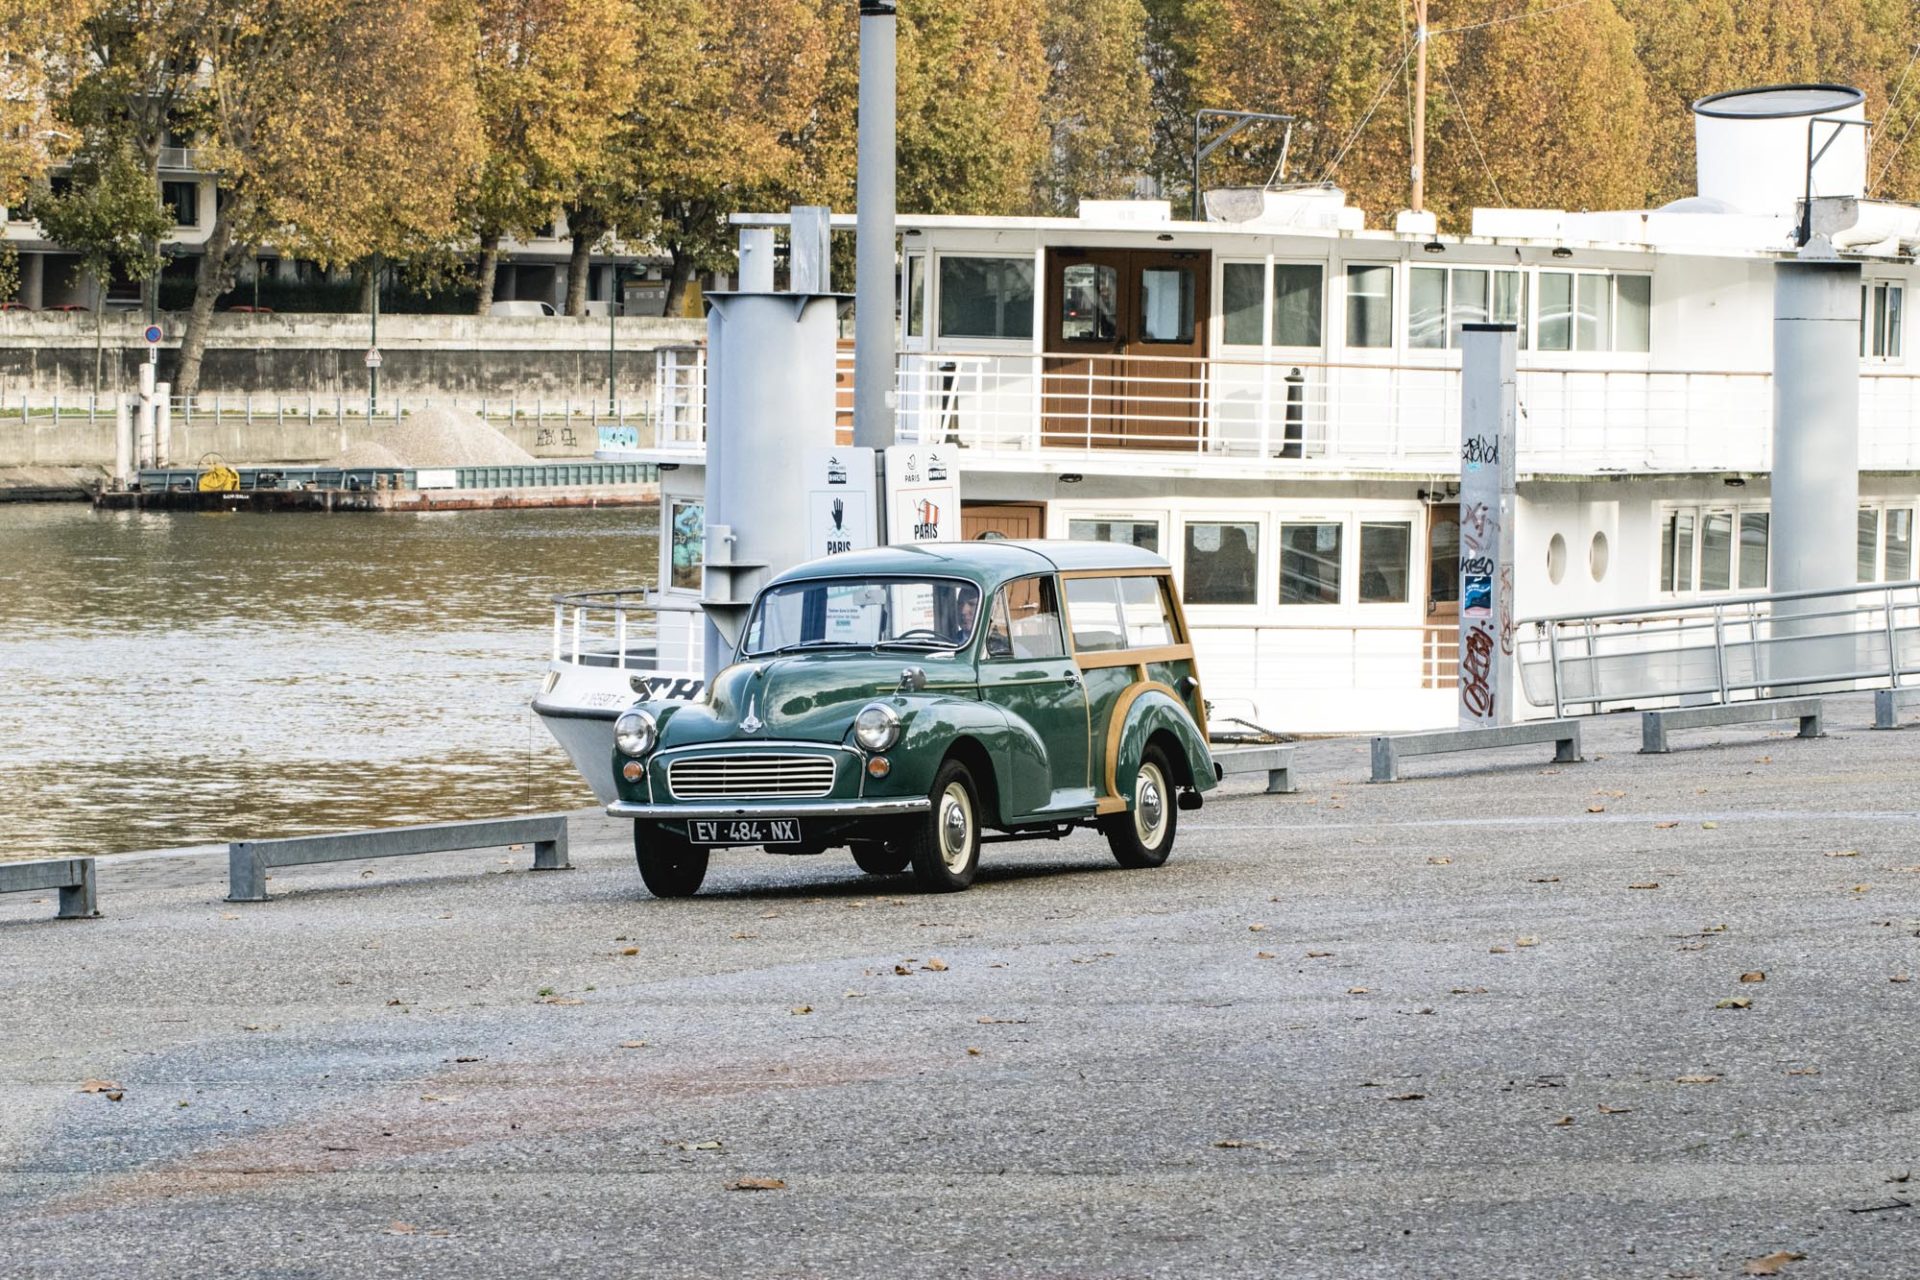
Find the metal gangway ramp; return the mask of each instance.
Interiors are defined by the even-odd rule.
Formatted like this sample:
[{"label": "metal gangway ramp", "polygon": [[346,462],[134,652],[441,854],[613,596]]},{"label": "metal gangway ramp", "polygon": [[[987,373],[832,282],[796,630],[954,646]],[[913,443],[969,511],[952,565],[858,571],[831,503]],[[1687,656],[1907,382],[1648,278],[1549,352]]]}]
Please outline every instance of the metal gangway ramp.
[{"label": "metal gangway ramp", "polygon": [[1551,707],[1556,717],[1632,708],[1721,705],[1801,694],[1920,685],[1920,580],[1839,589],[1750,595],[1522,620],[1515,628],[1515,657],[1524,694],[1534,707]]}]

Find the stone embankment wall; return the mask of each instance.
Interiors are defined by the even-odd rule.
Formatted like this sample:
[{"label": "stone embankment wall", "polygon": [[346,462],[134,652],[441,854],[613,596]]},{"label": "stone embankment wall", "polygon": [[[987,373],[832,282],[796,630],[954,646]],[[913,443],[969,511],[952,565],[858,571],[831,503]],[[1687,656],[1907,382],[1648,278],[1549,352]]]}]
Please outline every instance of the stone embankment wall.
[{"label": "stone embankment wall", "polygon": [[[579,401],[606,396],[609,324],[606,318],[383,315],[378,320],[381,396]],[[204,361],[201,392],[208,395],[366,398],[368,379],[364,358],[370,343],[370,318],[364,314],[217,314]],[[137,366],[147,358],[144,315],[133,313],[0,312],[0,397],[87,397],[98,384],[102,393],[134,389]],[[658,349],[703,340],[704,322],[635,316],[612,321],[616,381],[621,399],[635,403],[652,396]],[[160,381],[173,381],[184,315],[166,315],[158,369]]]}]

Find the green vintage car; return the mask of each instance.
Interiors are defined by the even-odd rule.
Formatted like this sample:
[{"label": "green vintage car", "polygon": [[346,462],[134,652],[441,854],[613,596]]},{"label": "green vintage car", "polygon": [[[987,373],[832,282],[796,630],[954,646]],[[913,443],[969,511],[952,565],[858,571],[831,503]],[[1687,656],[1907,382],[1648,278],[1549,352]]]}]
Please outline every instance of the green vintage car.
[{"label": "green vintage car", "polygon": [[696,893],[714,847],[760,846],[772,852],[809,855],[844,846],[863,870],[879,876],[908,871],[928,891],[964,890],[974,879],[983,840],[1062,837],[1080,826],[1097,826],[1125,867],[1160,866],[1173,850],[1179,808],[1197,808],[1219,777],[1207,747],[1204,707],[1190,638],[1166,561],[1136,548],[1101,543],[979,541],[889,547],[828,557],[783,573],[758,594],[742,630],[734,663],[717,674],[698,701],[642,704],[619,717],[613,763],[620,797],[606,812],[633,820],[636,857],[645,884],[658,897]]}]

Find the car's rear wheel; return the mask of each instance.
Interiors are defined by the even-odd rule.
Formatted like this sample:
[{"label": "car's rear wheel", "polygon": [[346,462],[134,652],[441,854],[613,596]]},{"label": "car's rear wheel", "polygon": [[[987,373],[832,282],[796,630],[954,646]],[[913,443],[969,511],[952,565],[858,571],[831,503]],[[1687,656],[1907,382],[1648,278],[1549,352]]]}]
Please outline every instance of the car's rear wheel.
[{"label": "car's rear wheel", "polygon": [[856,863],[863,871],[876,876],[896,875],[906,870],[910,862],[908,854],[897,845],[891,845],[878,841],[856,841],[851,843],[851,852]]},{"label": "car's rear wheel", "polygon": [[643,881],[650,892],[657,898],[679,898],[693,896],[701,886],[709,864],[709,855],[706,849],[694,846],[685,838],[663,827],[636,821],[634,825],[634,842],[636,859]]},{"label": "car's rear wheel", "polygon": [[902,846],[909,858],[917,885],[927,892],[952,892],[969,888],[977,872],[980,844],[978,792],[967,766],[956,760],[947,760],[938,771],[930,791],[931,809],[926,815],[913,820]]},{"label": "car's rear wheel", "polygon": [[1128,811],[1110,815],[1101,823],[1114,857],[1123,866],[1133,868],[1157,867],[1165,863],[1172,851],[1177,827],[1178,811],[1171,770],[1159,746],[1149,745],[1144,752]]}]

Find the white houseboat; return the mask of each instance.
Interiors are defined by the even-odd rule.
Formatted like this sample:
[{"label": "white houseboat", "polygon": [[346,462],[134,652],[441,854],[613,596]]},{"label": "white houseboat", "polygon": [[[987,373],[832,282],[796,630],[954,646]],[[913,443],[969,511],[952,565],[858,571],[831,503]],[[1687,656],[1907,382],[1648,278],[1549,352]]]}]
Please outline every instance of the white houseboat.
[{"label": "white houseboat", "polygon": [[[1437,235],[1430,215],[1405,214],[1378,230],[1333,187],[1209,192],[1204,221],[1176,220],[1164,201],[1086,202],[1074,218],[900,217],[901,315],[897,383],[900,440],[957,444],[964,474],[964,534],[1103,539],[1153,548],[1174,564],[1219,726],[1235,719],[1285,732],[1405,730],[1454,722],[1461,324],[1494,320],[1518,326],[1519,479],[1514,600],[1523,617],[1685,601],[1767,589],[1774,261],[1795,254],[1809,229],[1862,266],[1859,579],[1910,579],[1920,484],[1920,381],[1905,345],[1904,300],[1920,235],[1920,209],[1866,200],[1866,129],[1834,127],[1835,143],[1810,165],[1809,130],[1862,115],[1862,95],[1838,86],[1788,86],[1718,95],[1698,103],[1699,195],[1653,211],[1474,210],[1470,235]],[[704,353],[689,348],[663,367],[655,439],[609,454],[664,466],[658,654],[632,659],[678,680],[697,673]],[[597,648],[587,607],[556,610],[555,660],[541,712],[630,700],[637,670],[589,668],[573,656]],[[783,224],[785,215],[739,215],[741,227]]]}]

